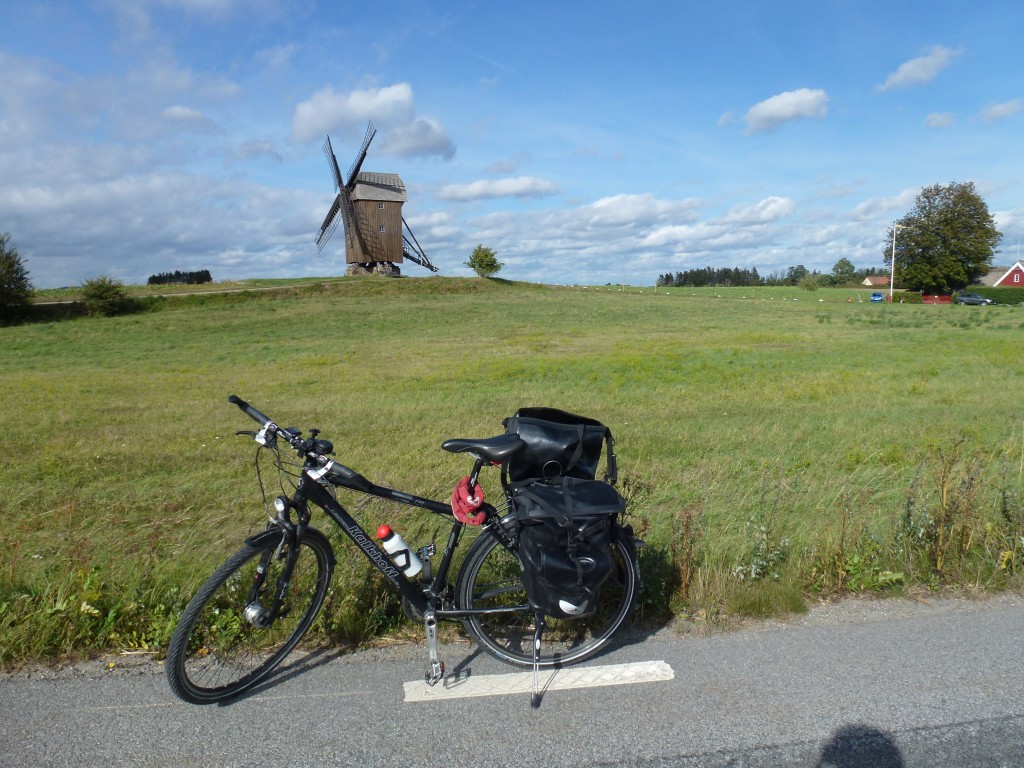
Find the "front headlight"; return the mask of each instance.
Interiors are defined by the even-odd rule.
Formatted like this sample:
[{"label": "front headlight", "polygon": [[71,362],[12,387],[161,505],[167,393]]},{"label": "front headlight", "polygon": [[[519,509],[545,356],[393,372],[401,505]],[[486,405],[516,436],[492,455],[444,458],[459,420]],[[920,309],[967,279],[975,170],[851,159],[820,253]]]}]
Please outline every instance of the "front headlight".
[{"label": "front headlight", "polygon": [[285,496],[277,496],[273,502],[273,506],[276,512],[283,515],[290,507],[290,502]]}]

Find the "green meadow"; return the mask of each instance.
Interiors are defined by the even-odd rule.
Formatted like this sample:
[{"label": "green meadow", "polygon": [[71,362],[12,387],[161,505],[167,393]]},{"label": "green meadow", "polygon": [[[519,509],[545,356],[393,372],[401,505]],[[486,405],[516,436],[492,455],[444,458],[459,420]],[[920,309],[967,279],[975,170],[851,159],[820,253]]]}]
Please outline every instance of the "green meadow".
[{"label": "green meadow", "polygon": [[[799,611],[810,600],[852,592],[1019,589],[1024,568],[1024,355],[1024,308],[870,304],[865,290],[576,288],[432,277],[308,280],[288,289],[160,299],[133,315],[0,327],[0,486],[5,514],[0,534],[0,662],[5,666],[111,649],[161,653],[183,605],[210,571],[266,520],[254,469],[255,444],[233,433],[254,425],[224,398],[237,393],[283,425],[318,428],[336,445],[337,459],[378,483],[444,500],[469,463],[438,448],[445,438],[496,435],[504,418],[523,405],[550,405],[597,418],[611,426],[633,527],[644,541],[641,621],[727,622],[731,617]],[[315,631],[323,642],[350,646],[413,628],[366,565],[334,534],[339,563],[330,610]],[[445,538],[446,524],[435,516],[354,495],[339,497],[370,528],[387,521],[416,546]],[[490,501],[501,496],[496,470],[481,479]]]}]

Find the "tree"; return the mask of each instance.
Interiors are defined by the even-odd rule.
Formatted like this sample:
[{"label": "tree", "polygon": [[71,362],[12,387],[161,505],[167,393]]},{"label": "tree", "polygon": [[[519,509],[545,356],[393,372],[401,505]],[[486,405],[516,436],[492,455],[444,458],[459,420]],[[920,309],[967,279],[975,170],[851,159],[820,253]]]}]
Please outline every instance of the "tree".
[{"label": "tree", "polygon": [[842,258],[833,265],[831,276],[831,281],[833,285],[838,287],[854,281],[856,278],[856,268],[847,258]]},{"label": "tree", "polygon": [[88,315],[112,316],[128,310],[132,303],[123,285],[117,280],[107,277],[100,277],[86,280],[82,286],[83,301]]},{"label": "tree", "polygon": [[[935,185],[923,188],[912,211],[896,222],[895,269],[895,284],[901,287],[926,293],[945,294],[963,288],[982,277],[990,269],[996,246],[1001,238],[985,202],[975,189],[973,182],[954,183],[945,186]],[[885,263],[892,267],[893,227],[888,229]]]},{"label": "tree", "polygon": [[497,260],[496,253],[491,249],[478,244],[465,264],[472,269],[481,277],[486,278],[491,277],[499,272],[504,265]]},{"label": "tree", "polygon": [[821,276],[814,274],[807,274],[800,280],[799,285],[802,289],[809,291],[816,291],[820,286]]},{"label": "tree", "polygon": [[808,271],[805,266],[800,265],[788,267],[786,274],[786,282],[790,285],[798,285],[808,273]]},{"label": "tree", "polygon": [[16,247],[10,244],[10,233],[0,233],[0,320],[6,321],[15,319],[28,304],[31,296],[32,288],[28,272]]}]

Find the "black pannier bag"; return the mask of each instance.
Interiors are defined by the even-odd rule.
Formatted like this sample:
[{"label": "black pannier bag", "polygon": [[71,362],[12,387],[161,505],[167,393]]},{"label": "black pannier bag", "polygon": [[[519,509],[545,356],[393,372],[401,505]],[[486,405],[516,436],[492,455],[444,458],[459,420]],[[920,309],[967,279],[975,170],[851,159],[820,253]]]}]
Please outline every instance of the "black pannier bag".
[{"label": "black pannier bag", "polygon": [[599,421],[552,408],[520,408],[516,414],[504,420],[506,432],[516,434],[526,442],[526,449],[516,454],[504,468],[509,483],[527,482],[542,479],[558,479],[568,477],[590,480],[595,480],[603,443],[608,445],[605,480],[613,485],[617,482],[617,471],[611,431]]},{"label": "black pannier bag", "polygon": [[[611,431],[598,421],[551,408],[526,408],[505,420],[506,431],[518,434],[528,445],[504,466],[505,481],[520,528],[518,554],[523,570],[523,581],[531,607],[557,619],[587,616],[596,611],[602,588],[615,569],[611,551],[614,538],[625,533],[615,520],[625,509],[625,501],[614,487],[615,463]],[[606,480],[595,479],[603,443],[608,447]]]}]

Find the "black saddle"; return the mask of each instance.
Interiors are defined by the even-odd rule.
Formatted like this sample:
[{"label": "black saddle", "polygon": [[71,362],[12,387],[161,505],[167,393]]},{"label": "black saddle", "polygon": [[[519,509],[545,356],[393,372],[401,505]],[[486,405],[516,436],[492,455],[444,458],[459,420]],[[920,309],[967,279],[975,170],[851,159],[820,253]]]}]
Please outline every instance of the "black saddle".
[{"label": "black saddle", "polygon": [[525,441],[515,434],[506,433],[491,437],[478,439],[451,439],[444,442],[441,447],[445,450],[454,453],[468,452],[496,464],[502,464],[526,445]]}]

